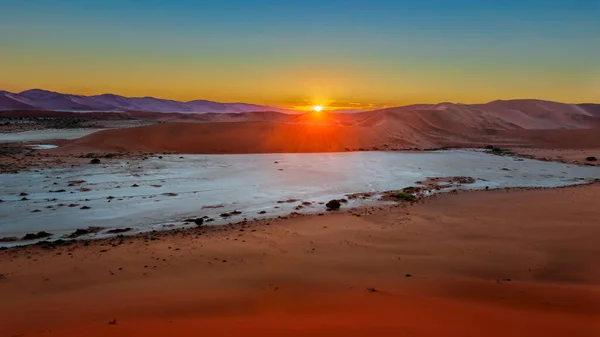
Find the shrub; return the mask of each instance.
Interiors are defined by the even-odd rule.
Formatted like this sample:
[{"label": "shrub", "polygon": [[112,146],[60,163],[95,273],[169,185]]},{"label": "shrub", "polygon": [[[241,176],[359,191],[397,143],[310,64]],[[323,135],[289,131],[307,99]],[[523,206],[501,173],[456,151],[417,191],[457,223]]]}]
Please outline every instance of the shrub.
[{"label": "shrub", "polygon": [[36,243],[35,245],[41,246],[45,248],[52,248],[62,246],[67,246],[72,244],[76,241],[59,239],[58,240],[50,241],[41,241]]},{"label": "shrub", "polygon": [[34,233],[30,233],[26,234],[23,238],[23,240],[32,240],[36,239],[45,238],[52,236],[52,234],[44,231],[40,231],[42,232]]},{"label": "shrub", "polygon": [[99,160],[101,159],[95,158],[91,160],[90,163],[91,164],[98,164],[102,161]]},{"label": "shrub", "polygon": [[410,194],[403,192],[397,194],[395,194],[394,197],[403,201],[411,201],[411,202],[416,200],[416,197]]},{"label": "shrub", "polygon": [[587,161],[597,161],[597,158],[593,156],[589,156],[591,157],[587,157],[586,160]]}]

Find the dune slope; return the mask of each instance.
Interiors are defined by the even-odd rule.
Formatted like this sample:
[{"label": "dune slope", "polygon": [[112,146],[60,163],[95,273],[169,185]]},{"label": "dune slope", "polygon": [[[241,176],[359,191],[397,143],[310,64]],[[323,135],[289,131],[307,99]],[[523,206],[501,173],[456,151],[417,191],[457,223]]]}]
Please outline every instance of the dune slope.
[{"label": "dune slope", "polygon": [[[61,151],[73,152],[84,151],[134,151],[194,153],[257,153],[280,152],[324,152],[379,148],[384,149],[433,148],[447,146],[482,146],[488,144],[498,144],[510,146],[543,146],[547,143],[557,147],[578,146],[600,146],[598,127],[600,119],[578,107],[556,103],[564,110],[548,110],[556,105],[529,106],[529,101],[518,111],[501,103],[489,104],[502,106],[496,110],[449,104],[437,105],[424,110],[390,109],[353,114],[310,114],[292,115],[264,112],[230,115],[216,114],[193,117],[211,123],[168,123],[143,127],[100,132],[69,143]],[[559,125],[568,130],[560,130]]]}]

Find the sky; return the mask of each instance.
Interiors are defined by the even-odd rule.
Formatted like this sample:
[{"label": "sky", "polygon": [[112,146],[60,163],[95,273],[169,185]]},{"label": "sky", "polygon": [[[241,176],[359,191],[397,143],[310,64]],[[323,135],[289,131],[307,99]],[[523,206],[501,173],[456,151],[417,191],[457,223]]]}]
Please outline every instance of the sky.
[{"label": "sky", "polygon": [[114,93],[129,96],[150,96],[180,100],[206,99],[227,102],[245,102],[301,109],[314,105],[323,105],[330,109],[341,108],[360,109],[422,103],[452,102],[477,103],[499,99],[534,98],[576,103],[600,101],[600,0],[224,0],[26,0],[0,0],[0,89],[16,92],[33,88],[80,94]]}]

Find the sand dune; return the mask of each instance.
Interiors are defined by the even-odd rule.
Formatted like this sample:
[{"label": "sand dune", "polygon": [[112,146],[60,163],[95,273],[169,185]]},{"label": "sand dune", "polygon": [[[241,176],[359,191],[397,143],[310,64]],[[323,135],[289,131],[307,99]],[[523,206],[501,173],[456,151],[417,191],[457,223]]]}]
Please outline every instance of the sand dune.
[{"label": "sand dune", "polygon": [[474,105],[473,107],[495,117],[503,119],[525,129],[563,129],[586,128],[592,123],[596,121],[593,114],[584,108],[578,105],[536,100],[514,100],[510,101],[496,101],[481,105]]},{"label": "sand dune", "polygon": [[83,149],[109,151],[135,151],[197,153],[256,153],[287,152],[319,152],[342,151],[346,148],[357,148],[362,146],[380,144],[384,142],[383,137],[374,128],[362,130],[359,134],[350,128],[339,126],[272,123],[273,122],[241,122],[239,123],[208,123],[204,124],[178,123],[157,124],[149,127],[133,128],[127,133],[124,129],[103,131],[72,142],[64,146],[60,151],[78,151]]},{"label": "sand dune", "polygon": [[446,103],[424,107],[403,107],[352,114],[339,114],[335,113],[288,115],[275,112],[258,112],[239,114],[224,114],[186,115],[187,120],[206,123],[174,123],[170,121],[181,121],[181,115],[165,116],[163,120],[169,123],[138,128],[105,131],[71,142],[60,151],[135,151],[195,153],[254,153],[277,152],[321,152],[379,148],[384,149],[433,148],[447,146],[481,146],[487,144],[500,144],[514,146],[588,146],[600,146],[599,132],[595,128],[600,126],[600,118],[580,106],[552,102],[524,100],[520,101],[498,101],[482,105],[465,105]]},{"label": "sand dune", "polygon": [[500,132],[499,135],[506,139],[519,139],[526,144],[533,144],[537,147],[544,148],[567,149],[588,149],[600,147],[600,128],[592,129],[566,130],[509,130]]},{"label": "sand dune", "polygon": [[312,124],[306,120],[312,117],[306,115],[297,116],[295,120],[286,122],[190,123],[168,123],[138,128],[103,131],[72,142],[63,147],[62,151],[76,151],[86,149],[108,151],[171,151],[183,153],[260,153],[283,152],[327,152],[379,148],[385,149],[419,147],[434,147],[445,141],[464,139],[467,130],[459,124],[452,132],[440,126],[425,122],[416,115],[395,116],[390,113],[375,115],[368,115],[361,119],[338,120],[333,117],[315,119]]}]

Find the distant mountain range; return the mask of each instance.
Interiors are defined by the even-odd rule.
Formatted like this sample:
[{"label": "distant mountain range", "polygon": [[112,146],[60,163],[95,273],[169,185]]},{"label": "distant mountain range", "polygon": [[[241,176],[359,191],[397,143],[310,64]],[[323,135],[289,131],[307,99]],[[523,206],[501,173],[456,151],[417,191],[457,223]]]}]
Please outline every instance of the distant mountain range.
[{"label": "distant mountain range", "polygon": [[[93,113],[104,112],[119,113],[130,118],[172,121],[220,122],[229,121],[273,121],[291,123],[314,123],[313,119],[298,112],[274,107],[242,103],[222,103],[204,100],[196,100],[185,102],[148,97],[132,98],[109,94],[86,96],[60,93],[38,89],[34,89],[16,93],[0,90],[0,109],[3,115],[21,114],[26,110],[39,114],[75,112]],[[600,104],[571,104],[531,99],[518,99],[516,100],[498,100],[483,104],[461,104],[457,103],[419,104],[369,111],[334,110],[336,117],[331,120],[337,123],[354,123],[369,120],[371,124],[383,116],[403,119],[405,124],[413,124],[418,120],[442,128],[457,122],[465,127],[500,129],[522,128],[527,129],[573,129],[597,126],[600,121]]]},{"label": "distant mountain range", "polygon": [[33,89],[17,93],[0,90],[0,110],[37,110],[83,112],[115,112],[136,111],[170,113],[235,113],[265,111],[292,113],[292,111],[269,106],[265,106],[243,103],[223,103],[205,100],[195,100],[186,102],[148,97],[127,97],[111,94],[88,96],[69,94],[65,94],[39,89]]}]

